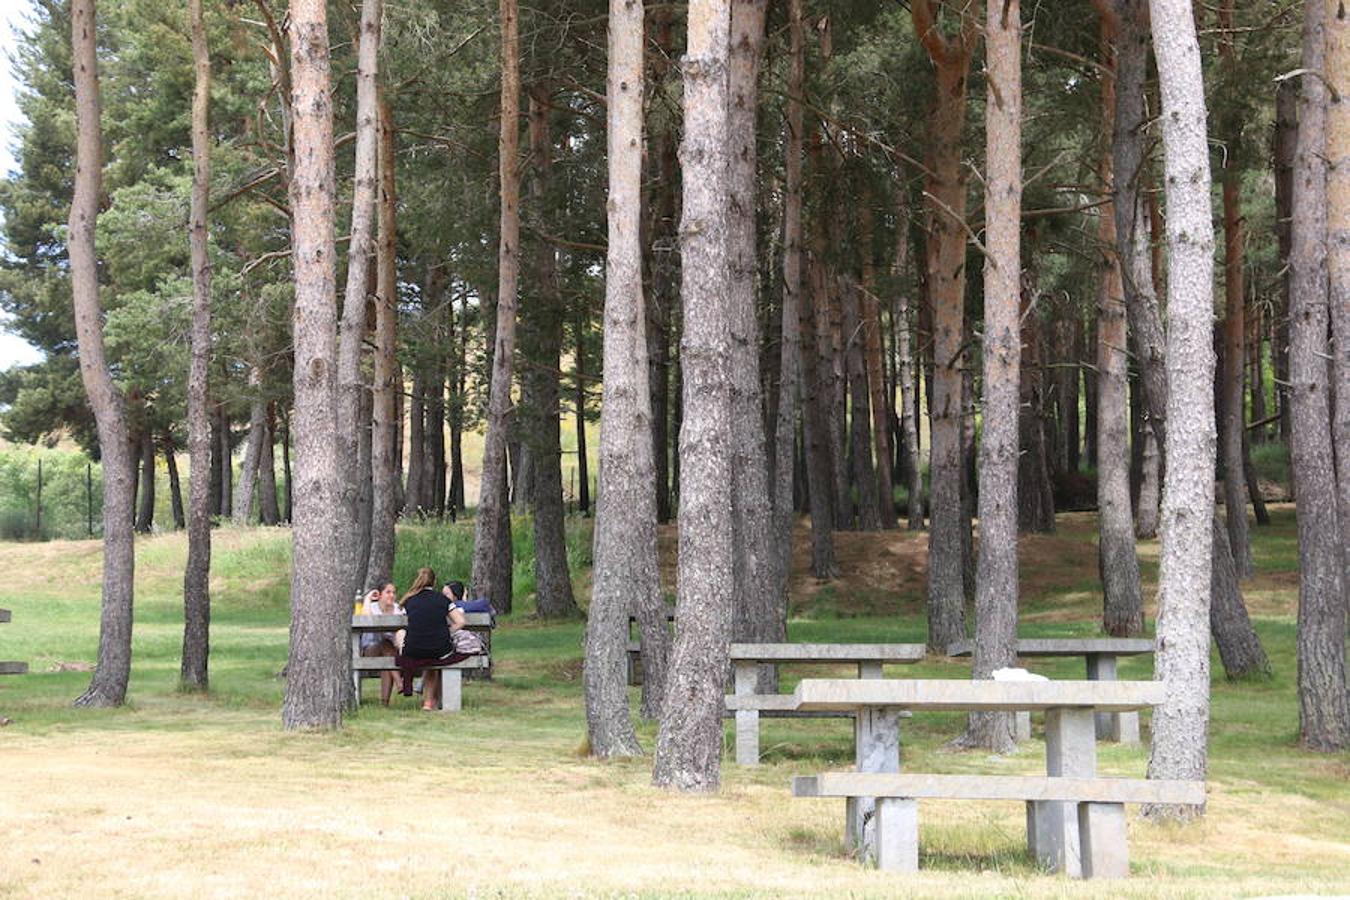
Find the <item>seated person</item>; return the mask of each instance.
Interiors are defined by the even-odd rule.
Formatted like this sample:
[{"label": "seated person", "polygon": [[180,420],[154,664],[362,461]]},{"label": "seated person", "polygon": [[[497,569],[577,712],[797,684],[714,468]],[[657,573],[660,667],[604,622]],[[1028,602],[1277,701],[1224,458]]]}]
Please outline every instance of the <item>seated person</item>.
[{"label": "seated person", "polygon": [[[399,630],[386,632],[365,632],[360,635],[361,656],[396,656],[402,645],[405,631]],[[372,590],[365,595],[362,613],[366,615],[384,615],[403,614],[404,610],[397,602],[396,588],[393,582],[387,582],[379,590]],[[388,705],[392,692],[401,688],[401,679],[397,671],[381,671],[381,703]]]},{"label": "seated person", "polygon": [[458,581],[452,581],[443,586],[442,593],[451,600],[453,605],[464,613],[488,613],[494,617],[493,625],[495,628],[495,618],[496,612],[489,600],[480,598],[470,600],[465,598],[466,592],[465,584]]},{"label": "seated person", "polygon": [[[484,650],[482,644],[471,632],[463,631],[465,620],[463,612],[453,606],[448,596],[434,589],[436,578],[432,569],[424,567],[419,570],[411,588],[402,600],[408,617],[408,626],[399,665],[406,670],[417,667],[405,665],[403,661],[432,661],[452,663]],[[434,710],[440,707],[440,670],[430,669],[424,673],[423,710]]]}]

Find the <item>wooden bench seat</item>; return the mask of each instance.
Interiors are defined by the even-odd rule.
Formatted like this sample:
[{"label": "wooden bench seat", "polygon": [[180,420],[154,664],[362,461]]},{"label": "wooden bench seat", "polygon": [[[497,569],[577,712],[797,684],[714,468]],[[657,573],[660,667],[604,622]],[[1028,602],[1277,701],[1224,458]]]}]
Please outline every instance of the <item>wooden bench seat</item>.
[{"label": "wooden bench seat", "polygon": [[[28,663],[17,661],[0,661],[0,675],[19,675],[28,673]],[[0,623],[6,623],[11,621],[11,612],[7,609],[0,609]]]},{"label": "wooden bench seat", "polygon": [[[792,794],[797,797],[875,798],[875,844],[878,869],[918,871],[918,799],[1009,800],[1026,802],[1028,851],[1040,862],[1085,878],[1120,878],[1128,876],[1128,850],[1124,803],[1158,803],[1203,804],[1205,797],[1205,783],[1193,781],[1084,777],[946,775],[851,772],[793,777]],[[1051,831],[1057,820],[1070,822],[1077,839],[1067,842],[1067,851],[1076,857],[1067,861],[1055,859],[1055,840]]]}]

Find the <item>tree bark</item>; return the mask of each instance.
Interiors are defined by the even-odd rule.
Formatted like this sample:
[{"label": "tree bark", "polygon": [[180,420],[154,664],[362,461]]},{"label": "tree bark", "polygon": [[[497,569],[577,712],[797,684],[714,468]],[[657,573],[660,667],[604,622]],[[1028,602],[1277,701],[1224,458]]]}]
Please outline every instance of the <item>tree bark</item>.
[{"label": "tree bark", "polygon": [[[1129,480],[1129,422],[1127,392],[1128,365],[1126,308],[1113,205],[1110,201],[1098,211],[1098,238],[1104,251],[1099,268],[1097,319],[1097,484],[1099,531],[1099,564],[1103,588],[1103,627],[1107,634],[1121,638],[1143,633],[1143,613]],[[1117,98],[1114,45],[1119,35],[1119,18],[1108,11],[1102,11],[1099,42],[1105,65],[1102,75],[1102,135],[1112,134]],[[1104,138],[1098,172],[1109,190],[1114,184],[1112,149]]]},{"label": "tree bark", "polygon": [[124,397],[114,381],[105,359],[94,238],[101,188],[102,146],[94,0],[71,0],[73,75],[76,97],[76,145],[74,191],[68,223],[68,248],[73,306],[82,382],[95,416],[103,468],[103,510],[104,552],[98,660],[89,687],[75,702],[78,706],[105,707],[124,703],[130,671],[134,578],[133,491],[131,487],[135,462],[126,422]]},{"label": "tree bark", "polygon": [[371,476],[372,494],[369,555],[367,560],[363,587],[369,588],[387,582],[392,574],[395,552],[395,526],[400,506],[402,459],[398,444],[398,432],[401,421],[399,398],[403,385],[397,353],[398,286],[396,230],[396,170],[394,125],[387,102],[381,97],[378,106],[379,134],[378,162],[379,184],[377,215],[374,373],[371,432]]},{"label": "tree bark", "polygon": [[[530,453],[533,474],[530,494],[535,544],[536,612],[540,618],[566,618],[578,615],[567,560],[562,489],[560,431],[560,373],[564,307],[558,277],[555,248],[546,241],[536,240],[534,250],[535,288],[530,306],[522,317],[522,350],[530,364],[523,376],[523,414],[528,422],[524,437]],[[553,151],[548,118],[551,100],[545,84],[534,84],[529,97],[530,154],[534,163],[530,195],[537,216],[543,216],[547,203]]]},{"label": "tree bark", "polygon": [[141,465],[140,488],[140,502],[135,527],[136,531],[148,535],[153,529],[156,500],[156,489],[155,452],[154,439],[151,430],[147,427],[142,432],[140,442]]},{"label": "tree bark", "polygon": [[509,612],[512,604],[511,559],[509,505],[505,500],[506,456],[515,346],[519,261],[519,134],[520,80],[518,10],[517,0],[500,0],[501,40],[501,68],[499,156],[500,212],[496,322],[479,503],[476,514],[472,581],[475,595],[490,598],[500,611]]},{"label": "tree bark", "polygon": [[363,428],[363,407],[370,401],[361,366],[366,329],[371,263],[375,250],[375,212],[378,189],[379,101],[377,81],[381,33],[382,0],[362,0],[356,74],[356,131],[350,235],[338,348],[336,421],[343,480],[341,501],[347,522],[345,531],[348,547],[341,560],[344,583],[343,596],[349,597],[362,590],[368,558],[369,515],[367,498],[371,489],[368,466],[362,463],[369,436]]},{"label": "tree bark", "polygon": [[[972,678],[989,679],[995,670],[1015,664],[1018,599],[1018,491],[1020,360],[1020,246],[1022,183],[1021,125],[1022,103],[1020,0],[988,0],[986,15],[986,61],[989,99],[986,110],[986,177],[985,210],[987,256],[984,265],[983,380],[983,432],[980,453],[978,508],[980,531],[975,600],[975,631]],[[971,714],[966,743],[1002,753],[1014,750],[1013,715],[1006,713]]]},{"label": "tree bark", "polygon": [[[679,300],[679,260],[676,252],[677,230],[677,193],[680,176],[677,155],[677,127],[672,123],[664,122],[655,126],[648,140],[650,161],[655,167],[648,232],[651,269],[645,273],[650,289],[646,294],[648,317],[649,386],[651,401],[658,522],[668,522],[673,517],[670,466],[671,329],[672,315]],[[669,4],[659,4],[652,11],[650,65],[652,81],[660,89],[668,76],[673,50],[673,12]]]},{"label": "tree bark", "polygon": [[729,0],[690,0],[687,49],[683,64],[685,124],[683,149],[682,288],[683,331],[681,349],[685,424],[680,433],[681,489],[679,505],[678,620],[655,756],[653,784],[685,791],[715,791],[720,781],[723,707],[735,579],[734,508],[726,489],[733,481],[733,394],[728,363],[735,351],[730,347],[734,312],[730,305],[732,240],[726,199],[729,195],[728,61],[731,6]]},{"label": "tree bark", "polygon": [[422,501],[424,487],[422,478],[425,461],[425,421],[426,415],[424,394],[427,386],[426,372],[422,360],[416,358],[413,363],[413,379],[411,396],[409,400],[408,431],[408,456],[407,479],[404,493],[406,499],[405,514],[421,518],[425,510]]},{"label": "tree bark", "polygon": [[1249,578],[1254,572],[1246,509],[1247,493],[1245,480],[1243,443],[1244,439],[1245,311],[1244,265],[1245,237],[1240,207],[1240,172],[1231,153],[1222,180],[1224,239],[1225,301],[1226,310],[1223,328],[1220,437],[1224,475],[1224,500],[1228,539],[1238,578]]},{"label": "tree bark", "polygon": [[575,328],[576,334],[575,363],[575,395],[574,404],[577,440],[578,498],[578,509],[582,516],[589,516],[591,511],[589,463],[587,443],[586,424],[587,393],[586,388],[584,361],[586,318],[578,303],[579,309]]},{"label": "tree bark", "polygon": [[[1165,449],[1167,482],[1162,504],[1161,555],[1155,670],[1165,687],[1165,702],[1154,710],[1149,778],[1204,779],[1206,769],[1209,708],[1209,618],[1215,441],[1213,409],[1214,362],[1211,335],[1214,234],[1210,210],[1210,178],[1202,71],[1191,6],[1186,0],[1150,0],[1155,51],[1161,84],[1169,268],[1167,356],[1168,420]],[[1154,817],[1189,818],[1203,813],[1203,806],[1154,805],[1146,811]]]},{"label": "tree bark", "polygon": [[[871,423],[875,460],[876,490],[879,498],[877,509],[882,529],[897,528],[891,461],[890,421],[894,414],[892,401],[888,399],[884,362],[881,308],[877,297],[873,240],[873,216],[870,206],[865,201],[859,209],[861,225],[859,239],[863,251],[861,294],[858,299],[861,318],[861,333],[872,417]],[[865,195],[865,200],[870,200],[870,195]]]},{"label": "tree bark", "polygon": [[1325,0],[1306,0],[1302,68],[1308,73],[1302,79],[1297,146],[1292,187],[1289,384],[1292,476],[1296,485],[1300,567],[1298,622],[1298,672],[1301,743],[1309,749],[1330,752],[1350,747],[1350,710],[1347,699],[1345,659],[1346,609],[1344,550],[1338,516],[1336,480],[1333,464],[1328,349],[1328,209],[1326,144],[1327,92],[1320,73],[1327,71],[1324,45],[1327,19]]},{"label": "tree bark", "polygon": [[1159,509],[1161,498],[1162,477],[1157,437],[1151,425],[1147,425],[1141,438],[1143,442],[1143,454],[1142,473],[1135,519],[1135,536],[1142,539],[1156,538],[1159,525]]},{"label": "tree bark", "polygon": [[[644,12],[641,0],[610,0],[608,77],[608,233],[603,340],[602,425],[600,439],[600,487],[594,535],[593,590],[587,618],[584,682],[590,753],[600,757],[640,755],[642,751],[630,720],[625,666],[629,613],[636,610],[644,623],[662,606],[657,560],[656,496],[650,485],[654,473],[644,307],[642,292],[640,229]],[[663,667],[669,632],[660,614],[660,628],[642,628],[644,680],[665,685]],[[653,712],[662,709],[658,693],[653,692]]]},{"label": "tree bark", "polygon": [[293,320],[296,459],[292,564],[290,648],[282,720],[286,729],[338,728],[350,690],[349,624],[352,600],[342,574],[341,557],[347,550],[336,420],[336,319],[334,229],[334,151],[326,4],[320,0],[291,0],[290,46],[295,170],[289,187],[295,288]]},{"label": "tree bark", "polygon": [[910,5],[914,27],[936,69],[936,97],[929,129],[928,225],[927,276],[932,305],[934,370],[932,379],[930,463],[931,493],[927,620],[929,647],[940,652],[965,636],[964,534],[969,527],[962,504],[962,390],[965,259],[966,236],[962,226],[966,204],[966,182],[961,159],[961,137],[965,118],[968,70],[977,28],[974,17],[964,14],[959,35],[946,38],[939,29],[932,0],[916,0]]},{"label": "tree bark", "polygon": [[1020,377],[1018,482],[1017,499],[1019,532],[1052,533],[1055,529],[1055,510],[1045,432],[1044,374],[1041,368],[1041,336],[1038,332],[1038,320],[1028,314],[1032,300],[1031,290],[1024,290],[1022,300],[1022,315],[1031,325],[1022,331],[1022,353]]},{"label": "tree bark", "polygon": [[188,551],[184,577],[184,626],[180,672],[180,687],[190,691],[206,691],[209,683],[210,564],[211,552],[211,486],[216,476],[209,407],[209,372],[211,353],[211,266],[207,216],[209,207],[211,142],[209,124],[211,67],[202,0],[189,0],[189,14],[194,66],[194,88],[191,119],[193,171],[189,226],[189,244],[193,283],[193,299],[190,338],[190,362],[187,389],[187,419],[189,460]]}]

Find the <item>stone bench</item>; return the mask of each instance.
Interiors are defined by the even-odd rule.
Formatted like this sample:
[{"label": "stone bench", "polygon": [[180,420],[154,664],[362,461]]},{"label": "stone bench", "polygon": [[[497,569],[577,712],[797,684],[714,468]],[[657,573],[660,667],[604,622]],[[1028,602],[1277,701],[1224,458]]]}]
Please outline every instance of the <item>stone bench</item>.
[{"label": "stone bench", "polygon": [[[1154,652],[1154,641],[1148,638],[1038,638],[1016,640],[1017,657],[1072,657],[1081,656],[1085,659],[1087,679],[1091,681],[1115,681],[1117,676],[1118,657],[1150,654]],[[1128,744],[1137,744],[1140,740],[1139,718],[1137,712],[1103,713],[1098,716],[1096,725],[1098,738]],[[1018,741],[1030,739],[1030,713],[1023,712],[1016,715],[1016,734]],[[973,649],[971,641],[961,641],[949,646],[946,655],[954,657],[971,656]]]},{"label": "stone bench", "polygon": [[1055,867],[1055,836],[1050,833],[1051,816],[1037,813],[1051,803],[1072,808],[1066,825],[1076,830],[1077,861],[1065,867],[1082,878],[1119,878],[1128,876],[1128,851],[1124,803],[1155,803],[1202,804],[1206,798],[1204,782],[1087,777],[953,775],[866,773],[832,773],[793,777],[792,792],[795,797],[876,798],[876,862],[881,870],[918,871],[918,799],[993,800],[1023,801],[1027,806],[1027,839],[1029,852],[1044,865]]},{"label": "stone bench", "polygon": [[[465,629],[472,631],[483,641],[485,652],[449,665],[432,667],[442,672],[440,707],[443,711],[459,711],[462,707],[462,680],[465,673],[490,672],[492,664],[491,647],[492,616],[487,613],[465,613]],[[396,631],[406,628],[407,622],[406,614],[388,615],[352,615],[351,621],[352,673],[356,704],[360,704],[361,678],[375,676],[384,671],[395,671],[394,656],[362,656],[360,648],[360,637],[363,633]]]},{"label": "stone bench", "polygon": [[854,717],[851,711],[797,710],[794,695],[758,693],[759,670],[762,665],[795,664],[856,664],[859,679],[881,679],[885,664],[911,664],[924,659],[926,650],[922,644],[736,643],[728,647],[734,673],[733,693],[725,698],[727,712],[735,717],[736,762],[742,765],[758,765],[760,756],[759,721],[761,717]]},{"label": "stone bench", "polygon": [[[28,673],[28,663],[16,661],[0,661],[0,675],[19,675]],[[11,612],[7,609],[0,609],[0,623],[7,623],[11,621]]]},{"label": "stone bench", "polygon": [[[1130,712],[1162,704],[1166,694],[1162,682],[1082,681],[1033,681],[870,679],[804,679],[794,691],[795,709],[811,711],[853,711],[856,715],[855,773],[899,775],[900,717],[907,712],[997,712],[1044,711],[1046,718],[1046,776],[1051,779],[1097,779],[1095,715],[1100,712]],[[1076,877],[1083,875],[1079,806],[1094,803],[1093,795],[1065,800],[1049,795],[1019,798],[1027,801],[1028,830],[1035,856],[1049,868]],[[883,862],[879,848],[878,828],[892,827],[893,833],[906,834],[906,827],[893,821],[894,816],[915,818],[913,806],[893,806],[885,823],[878,818],[878,795],[860,790],[846,796],[845,839],[865,859],[875,860],[890,868],[913,868],[917,863],[917,849],[889,847]],[[1088,814],[1094,820],[1124,819],[1115,810],[1091,807]],[[1101,861],[1093,874],[1103,875],[1112,865]],[[1097,843],[1108,842],[1117,853],[1119,841],[1100,836]],[[1114,825],[1101,824],[1100,833],[1106,835]],[[1090,837],[1098,834],[1089,824]],[[912,782],[904,790],[917,790]]]}]

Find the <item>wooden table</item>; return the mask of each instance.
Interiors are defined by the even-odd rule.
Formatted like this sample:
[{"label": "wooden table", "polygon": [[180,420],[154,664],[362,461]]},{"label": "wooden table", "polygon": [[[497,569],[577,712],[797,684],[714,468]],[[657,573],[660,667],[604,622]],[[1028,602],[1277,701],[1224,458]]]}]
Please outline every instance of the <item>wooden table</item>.
[{"label": "wooden table", "polygon": [[[1086,678],[1091,681],[1115,681],[1117,676],[1117,662],[1120,657],[1153,654],[1155,647],[1152,638],[1034,638],[1017,640],[1016,651],[1018,657],[1084,657],[1086,666]],[[1138,744],[1140,739],[1139,717],[1137,712],[1099,713],[1096,722],[1097,738],[1128,744]],[[974,647],[970,641],[961,641],[948,647],[948,656],[971,656]],[[1018,715],[1018,739],[1023,740],[1030,738],[1030,715]]]},{"label": "wooden table", "polygon": [[[28,671],[28,663],[15,661],[0,661],[0,675],[19,674],[26,674]],[[11,612],[7,609],[0,609],[0,623],[7,623],[11,621]]]},{"label": "wooden table", "polygon": [[[1090,778],[1096,775],[1095,713],[1128,712],[1159,705],[1165,698],[1162,682],[1082,681],[1044,681],[998,682],[990,680],[848,679],[804,679],[793,694],[793,708],[803,711],[852,711],[857,717],[856,771],[862,773],[899,773],[900,714],[907,711],[1042,711],[1046,713],[1046,766],[1048,776]],[[1080,854],[1076,804],[1055,800],[1028,802],[1028,832],[1034,853],[1047,864],[1075,874]],[[867,858],[877,859],[876,822],[877,798],[862,796],[847,798],[845,838]]]},{"label": "wooden table", "polygon": [[[913,664],[925,658],[926,648],[921,644],[741,643],[733,643],[728,650],[734,669],[734,693],[726,698],[726,707],[736,718],[736,762],[742,765],[759,765],[759,720],[761,716],[804,715],[852,715],[847,712],[814,713],[795,710],[793,695],[758,693],[759,671],[761,666],[787,663],[808,664],[856,664],[858,679],[878,679],[883,677],[883,666],[887,664]],[[855,730],[862,726],[862,719],[855,717]]]}]

